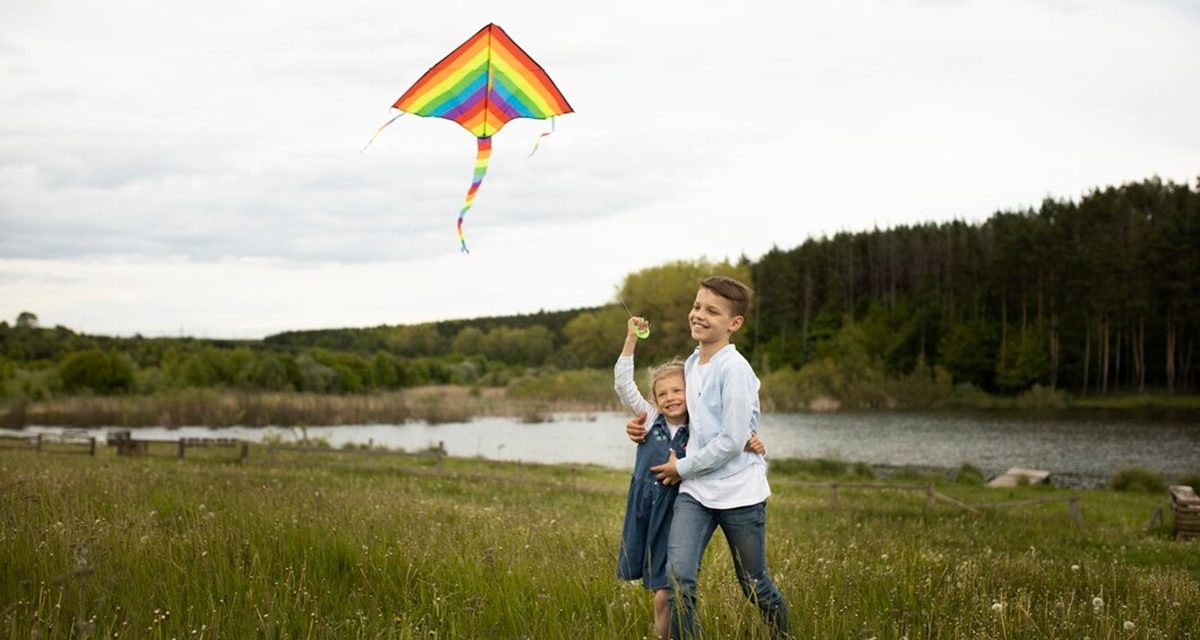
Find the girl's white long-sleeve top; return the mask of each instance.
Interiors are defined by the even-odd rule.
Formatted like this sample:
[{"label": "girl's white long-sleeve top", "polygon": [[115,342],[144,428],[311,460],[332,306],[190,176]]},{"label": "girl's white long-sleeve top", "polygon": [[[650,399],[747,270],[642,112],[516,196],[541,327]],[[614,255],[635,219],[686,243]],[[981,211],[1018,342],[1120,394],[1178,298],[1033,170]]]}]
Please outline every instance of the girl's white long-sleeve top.
[{"label": "girl's white long-sleeve top", "polygon": [[634,380],[634,356],[620,356],[614,367],[614,387],[622,404],[626,407],[635,415],[646,412],[647,416],[646,426],[651,425],[657,416],[657,408],[643,397]]}]

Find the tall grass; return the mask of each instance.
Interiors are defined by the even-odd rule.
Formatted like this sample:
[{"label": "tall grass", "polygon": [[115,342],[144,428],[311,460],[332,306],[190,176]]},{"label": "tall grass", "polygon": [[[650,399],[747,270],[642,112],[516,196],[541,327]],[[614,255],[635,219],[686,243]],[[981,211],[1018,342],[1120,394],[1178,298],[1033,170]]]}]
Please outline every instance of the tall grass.
[{"label": "tall grass", "polygon": [[[16,396],[0,401],[0,428],[20,428],[27,425],[96,426],[281,426],[395,423],[417,420],[433,423],[466,421],[478,416],[506,416],[537,421],[555,412],[619,410],[609,370],[543,371],[513,377],[502,387],[448,385],[407,389],[399,391],[341,395],[192,388],[165,391],[144,395],[104,396]],[[1065,392],[1037,387],[1021,395],[1009,397],[990,395],[969,385],[953,385],[943,370],[921,366],[908,375],[887,377],[880,374],[864,379],[848,378],[830,360],[801,371],[785,368],[761,376],[763,409],[769,411],[826,411],[842,409],[1001,410],[1106,410],[1147,412],[1190,417],[1200,412],[1200,396],[1125,396],[1102,398],[1068,396]]]},{"label": "tall grass", "polygon": [[[599,408],[615,408],[615,396],[606,400],[596,397],[584,401],[547,398],[537,393],[510,393],[503,389],[475,389],[463,386],[437,386],[374,394],[334,395],[303,393],[258,392],[207,389],[184,389],[143,396],[81,396],[34,401],[14,400],[0,414],[0,427],[17,428],[27,425],[57,425],[79,427],[117,426],[285,426],[363,424],[376,423],[395,424],[418,420],[432,423],[461,422],[482,415],[523,417],[551,412]],[[612,395],[611,380],[606,393]]]},{"label": "tall grass", "polygon": [[[257,447],[244,465],[213,457],[179,461],[164,457],[124,459],[0,451],[0,638],[132,637],[141,638],[644,638],[651,629],[649,595],[613,578],[627,474],[587,467],[547,467],[448,459],[440,469],[416,458],[275,453],[270,459]],[[794,632],[802,638],[1200,638],[1194,607],[1200,600],[1200,567],[1196,546],[1142,528],[1159,499],[1104,491],[1083,493],[1084,527],[1075,527],[1061,504],[974,515],[946,505],[927,508],[924,496],[843,489],[837,507],[828,506],[825,490],[789,483],[790,475],[773,472],[776,485],[769,509],[769,553],[776,580],[790,602]],[[701,622],[711,638],[763,638],[766,632],[732,580],[730,557],[718,533],[705,558],[701,581]],[[971,503],[1047,495],[1048,489],[993,490],[945,483],[938,489]],[[803,476],[848,472],[818,464],[796,469]]]}]

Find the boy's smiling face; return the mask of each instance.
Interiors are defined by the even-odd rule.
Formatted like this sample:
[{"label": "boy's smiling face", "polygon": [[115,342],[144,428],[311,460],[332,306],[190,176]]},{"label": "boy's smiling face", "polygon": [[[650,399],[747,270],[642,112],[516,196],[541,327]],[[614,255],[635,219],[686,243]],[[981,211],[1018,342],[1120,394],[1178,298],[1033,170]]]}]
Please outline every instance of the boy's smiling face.
[{"label": "boy's smiling face", "polygon": [[687,411],[684,377],[680,375],[668,375],[654,382],[653,393],[655,403],[659,411],[673,424],[681,424]]},{"label": "boy's smiling face", "polygon": [[692,309],[689,313],[688,318],[692,338],[702,343],[712,343],[729,339],[733,332],[739,329],[745,320],[741,315],[733,316],[732,307],[729,301],[706,287],[701,287],[698,291]]}]

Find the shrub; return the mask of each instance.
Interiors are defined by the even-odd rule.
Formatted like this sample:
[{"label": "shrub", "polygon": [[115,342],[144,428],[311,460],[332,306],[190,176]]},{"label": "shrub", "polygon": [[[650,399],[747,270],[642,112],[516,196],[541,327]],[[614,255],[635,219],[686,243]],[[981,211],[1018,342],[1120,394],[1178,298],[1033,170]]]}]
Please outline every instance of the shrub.
[{"label": "shrub", "polygon": [[803,388],[798,371],[790,367],[785,367],[775,370],[764,376],[761,381],[761,395],[764,402],[770,407],[779,411],[797,411],[806,409],[809,400],[807,391]]},{"label": "shrub", "polygon": [[1192,487],[1194,491],[1200,493],[1200,473],[1190,473],[1182,476],[1178,479],[1177,484]]},{"label": "shrub", "polygon": [[975,485],[982,485],[985,481],[985,477],[982,471],[977,467],[968,463],[963,463],[960,467],[955,477],[955,482],[960,484]]},{"label": "shrub", "polygon": [[8,396],[8,383],[13,377],[15,368],[4,356],[0,355],[0,398]]},{"label": "shrub", "polygon": [[1038,385],[1034,385],[1031,389],[1019,395],[1016,399],[1016,407],[1022,409],[1061,409],[1067,407],[1067,395],[1064,391]]},{"label": "shrub", "polygon": [[930,367],[922,354],[910,373],[885,380],[882,386],[888,399],[898,406],[913,408],[937,407],[947,405],[954,397],[954,388],[951,375],[944,369],[936,366]]},{"label": "shrub", "polygon": [[1167,486],[1162,476],[1151,471],[1139,468],[1128,468],[1120,471],[1111,478],[1110,488],[1117,491],[1126,491],[1152,494],[1165,492]]},{"label": "shrub", "polygon": [[809,459],[798,459],[791,458],[771,461],[771,470],[778,473],[830,478],[874,479],[875,473],[869,465],[861,462],[853,464],[838,460],[821,458]]},{"label": "shrub", "polygon": [[107,353],[98,349],[90,349],[70,354],[64,359],[59,372],[64,388],[69,391],[77,391],[87,389],[101,394],[125,392],[133,389],[135,381],[133,366],[127,357],[115,351]]},{"label": "shrub", "polygon": [[939,476],[927,469],[911,465],[905,465],[895,469],[891,477],[893,479],[914,482],[927,482],[939,479]]},{"label": "shrub", "polygon": [[150,367],[139,369],[135,374],[133,389],[137,394],[143,395],[147,395],[164,391],[168,385],[166,377],[161,369],[157,367]]},{"label": "shrub", "polygon": [[527,399],[549,401],[572,400],[599,403],[611,402],[614,398],[611,373],[603,370],[549,371],[537,374],[529,374],[513,380],[508,385],[509,396],[515,399]]}]

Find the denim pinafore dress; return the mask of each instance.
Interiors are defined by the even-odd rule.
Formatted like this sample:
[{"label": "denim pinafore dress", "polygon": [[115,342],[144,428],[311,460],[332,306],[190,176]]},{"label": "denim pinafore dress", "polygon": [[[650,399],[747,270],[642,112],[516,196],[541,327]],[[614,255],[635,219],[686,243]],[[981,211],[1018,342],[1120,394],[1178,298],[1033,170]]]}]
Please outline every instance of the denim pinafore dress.
[{"label": "denim pinafore dress", "polygon": [[667,462],[670,450],[674,449],[677,459],[685,458],[688,435],[688,426],[680,426],[672,440],[665,416],[659,414],[647,433],[645,440],[637,446],[635,466],[628,491],[626,512],[618,561],[618,577],[623,580],[635,580],[640,578],[647,589],[657,590],[669,587],[666,571],[668,534],[679,485],[663,485],[649,468]]}]

